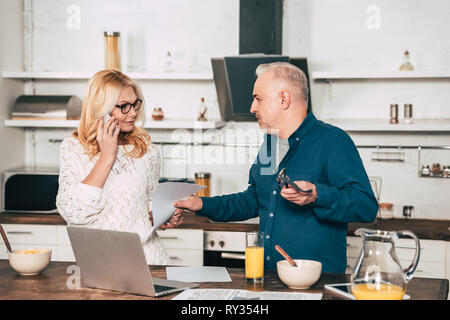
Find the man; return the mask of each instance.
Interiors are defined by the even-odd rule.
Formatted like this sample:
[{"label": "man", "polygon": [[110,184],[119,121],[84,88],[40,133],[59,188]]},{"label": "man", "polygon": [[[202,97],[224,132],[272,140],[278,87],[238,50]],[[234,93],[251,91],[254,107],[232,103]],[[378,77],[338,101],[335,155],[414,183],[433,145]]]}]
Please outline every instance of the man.
[{"label": "man", "polygon": [[[187,200],[174,202],[176,208],[194,211],[215,221],[239,221],[259,216],[260,220],[259,230],[264,232],[265,268],[276,269],[276,262],[284,258],[273,248],[277,243],[294,259],[310,259],[322,262],[322,272],[344,273],[346,268],[346,238],[348,222],[372,222],[377,215],[378,205],[358,152],[352,140],[343,130],[317,120],[313,114],[307,110],[308,92],[306,77],[300,69],[288,63],[277,62],[258,66],[256,72],[258,77],[254,85],[253,100],[250,111],[255,114],[260,128],[267,132],[257,158],[249,172],[249,187],[245,191],[228,195],[209,197],[190,196]],[[284,167],[291,180],[304,190],[312,190],[311,193],[298,192],[294,187],[280,187],[276,180],[277,175]],[[278,143],[279,154],[274,157],[273,144]]]}]

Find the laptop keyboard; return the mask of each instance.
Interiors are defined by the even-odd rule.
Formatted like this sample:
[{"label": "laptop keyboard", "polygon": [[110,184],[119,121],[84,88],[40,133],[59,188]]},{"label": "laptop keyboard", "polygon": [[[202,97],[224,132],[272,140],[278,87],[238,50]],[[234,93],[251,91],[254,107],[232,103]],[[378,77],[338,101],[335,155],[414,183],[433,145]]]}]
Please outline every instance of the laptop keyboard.
[{"label": "laptop keyboard", "polygon": [[157,293],[169,290],[175,289],[175,287],[170,287],[159,285],[154,285],[155,292]]}]

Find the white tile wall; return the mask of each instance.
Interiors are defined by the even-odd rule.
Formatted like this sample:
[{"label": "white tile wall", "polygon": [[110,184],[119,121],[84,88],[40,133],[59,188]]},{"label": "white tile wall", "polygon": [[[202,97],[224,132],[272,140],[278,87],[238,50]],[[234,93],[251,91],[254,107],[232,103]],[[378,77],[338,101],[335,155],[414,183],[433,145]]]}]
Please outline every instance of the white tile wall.
[{"label": "white tile wall", "polygon": [[[35,71],[88,71],[103,67],[103,46],[102,31],[106,28],[114,28],[122,32],[126,45],[123,51],[126,61],[125,68],[135,71],[160,71],[165,51],[172,50],[179,70],[210,71],[210,56],[234,55],[238,53],[238,1],[198,0],[186,2],[182,0],[152,2],[131,0],[125,6],[120,1],[109,1],[107,7],[100,1],[42,1],[33,1],[35,30],[33,46],[33,63]],[[449,26],[450,2],[443,0],[430,2],[422,0],[380,0],[375,3],[380,9],[380,29],[367,28],[368,8],[373,2],[354,0],[341,1],[325,0],[285,0],[283,20],[283,54],[308,57],[310,71],[329,70],[396,70],[402,61],[402,54],[405,49],[411,50],[411,63],[419,70],[450,70],[448,56],[450,52]],[[339,81],[332,84],[313,82],[311,87],[313,107],[319,118],[388,118],[389,103],[413,103],[416,118],[450,118],[448,80],[416,80],[396,81],[365,80],[361,81]],[[418,178],[417,150],[405,150],[405,163],[387,163],[371,161],[371,149],[361,149],[360,153],[369,176],[383,176],[381,201],[393,201],[397,216],[401,214],[401,206],[408,204],[416,206],[415,217],[448,219],[450,180]],[[171,166],[165,161],[163,176],[192,176],[197,171],[210,171],[212,175],[212,194],[236,192],[246,188],[249,169],[258,148],[251,148],[238,164],[230,161],[235,155],[241,158],[242,152],[234,154],[234,149],[223,150],[218,146],[194,154],[205,161]],[[199,82],[193,81],[183,82],[143,81],[141,84],[148,103],[148,112],[155,106],[163,107],[168,118],[193,118],[200,97],[204,96],[210,106],[210,119],[219,119],[216,93],[212,81]],[[25,160],[26,164],[58,165],[58,144],[47,142],[51,138],[62,138],[71,134],[71,130],[37,129],[34,134],[35,148],[32,131],[26,130],[26,151]],[[350,133],[356,144],[383,145],[450,145],[450,134],[390,134]],[[38,81],[35,88],[37,94],[76,94],[83,97],[85,81]],[[81,7],[81,29],[68,30],[66,9],[71,3]],[[427,152],[423,153],[425,163],[439,162],[443,165],[450,165],[449,152]],[[170,131],[156,130],[150,132],[155,142],[171,139]],[[226,128],[254,128],[256,124],[232,123]]]},{"label": "white tile wall", "polygon": [[[397,71],[402,62],[403,52],[408,48],[411,58],[411,62],[417,71],[437,71],[450,70],[450,65],[447,58],[450,52],[450,32],[448,16],[450,12],[450,2],[443,0],[428,2],[423,0],[373,1],[348,0],[344,1],[322,0],[307,0],[303,1],[287,0],[284,4],[283,29],[283,53],[292,56],[308,56],[309,66],[313,71]],[[387,118],[389,114],[389,104],[394,103],[413,103],[415,116],[421,118],[450,118],[448,103],[450,96],[448,80],[414,80],[400,81],[394,80],[336,81],[330,86],[326,83],[312,83],[312,100],[314,108],[322,118]],[[368,21],[374,17],[374,13],[368,8],[376,4],[379,14],[379,28],[368,28]]]},{"label": "white tile wall", "polygon": [[[417,149],[403,149],[404,155],[404,162],[381,162],[372,160],[376,148],[360,148],[359,152],[367,172],[369,176],[382,176],[381,202],[394,202],[394,215],[401,218],[403,205],[413,205],[415,208],[414,217],[421,218],[448,219],[448,210],[450,203],[448,199],[448,193],[450,186],[450,179],[423,178],[418,176],[419,161]],[[215,195],[237,192],[245,189],[248,182],[248,171],[256,156],[258,147],[195,146],[174,145],[163,145],[163,152],[164,159],[161,175],[167,177],[186,177],[193,178],[195,172],[202,171],[212,172],[211,193]],[[58,157],[59,143],[49,142],[49,139],[62,138],[71,134],[71,130],[65,130],[39,129],[34,132],[27,130],[27,149],[26,164],[31,165],[58,166],[59,161]],[[421,150],[421,163],[430,165],[434,162],[438,162],[442,165],[450,165],[450,150]],[[391,145],[424,145],[428,140],[434,138],[427,136],[398,138],[394,135],[382,142]],[[378,145],[380,141],[355,134],[351,134],[356,145]],[[171,135],[169,131],[164,135],[161,131],[154,135],[150,132],[155,143],[171,141]],[[447,136],[442,136],[435,139],[437,144],[447,141]],[[35,152],[30,142],[34,133],[36,144]],[[381,151],[396,151],[392,149],[381,149]],[[226,132],[227,128],[217,132]],[[36,154],[36,162],[34,162],[34,154]]]},{"label": "white tile wall", "polygon": [[[19,95],[24,92],[24,84],[13,80],[0,78],[0,172],[16,166],[24,165],[25,151],[23,145],[25,138],[24,132],[19,128],[8,128],[3,126],[3,121],[8,118],[15,99]],[[0,70],[4,70],[8,68],[21,68],[23,63],[23,50],[22,46],[23,40],[23,23],[21,16],[23,9],[21,2],[8,0],[9,1],[0,1]],[[0,175],[0,184],[3,178]],[[0,198],[0,206],[2,201]],[[1,185],[0,191],[2,191]]]}]

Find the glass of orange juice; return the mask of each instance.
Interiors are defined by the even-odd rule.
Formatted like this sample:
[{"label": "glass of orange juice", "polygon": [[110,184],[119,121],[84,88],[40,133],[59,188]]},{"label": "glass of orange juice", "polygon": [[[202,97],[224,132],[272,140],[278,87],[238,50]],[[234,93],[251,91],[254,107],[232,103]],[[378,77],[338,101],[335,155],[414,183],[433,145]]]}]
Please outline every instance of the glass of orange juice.
[{"label": "glass of orange juice", "polygon": [[256,284],[262,284],[264,275],[264,232],[258,231],[260,232],[252,232],[246,233],[245,263],[245,268],[247,283]]}]

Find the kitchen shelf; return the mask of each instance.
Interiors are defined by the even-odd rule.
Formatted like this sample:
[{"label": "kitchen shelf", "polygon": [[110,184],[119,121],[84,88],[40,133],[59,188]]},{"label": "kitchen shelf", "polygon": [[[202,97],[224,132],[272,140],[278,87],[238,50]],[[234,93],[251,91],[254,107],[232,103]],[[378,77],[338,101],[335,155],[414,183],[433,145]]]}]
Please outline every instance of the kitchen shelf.
[{"label": "kitchen shelf", "polygon": [[[223,127],[226,123],[223,121],[206,121],[204,122],[188,120],[171,120],[167,120],[159,121],[146,121],[144,128],[149,129],[214,129]],[[6,127],[19,127],[26,128],[24,127],[39,128],[74,128],[78,127],[79,120],[14,120],[8,119],[3,121]]]},{"label": "kitchen shelf", "polygon": [[[448,164],[444,164],[441,169],[440,167],[439,169],[439,173],[433,173],[433,170],[434,164],[425,164],[422,162],[422,158],[421,153],[422,153],[422,149],[430,149],[430,148],[423,147],[419,147],[418,150],[418,176],[421,178],[433,178],[448,179],[450,182],[450,176],[447,175],[447,171],[446,171],[444,176],[444,168],[448,166]],[[450,151],[450,146],[441,146],[439,147],[435,147],[431,149],[449,151]],[[426,165],[427,166],[429,170],[429,174],[422,174],[422,170],[425,166]],[[433,161],[433,163],[438,163],[438,161]]]},{"label": "kitchen shelf", "polygon": [[[2,78],[22,80],[39,80],[37,79],[46,80],[89,80],[96,72],[36,72],[14,71],[3,71],[1,74]],[[137,80],[162,80],[201,81],[209,81],[213,80],[213,75],[209,73],[137,73],[125,73],[131,78]]]},{"label": "kitchen shelf", "polygon": [[414,119],[414,122],[410,124],[390,124],[388,119],[320,119],[325,122],[338,127],[346,131],[363,132],[450,132],[450,119]]},{"label": "kitchen shelf", "polygon": [[424,178],[434,178],[449,179],[450,181],[450,177],[443,176],[442,174],[440,175],[428,175],[430,176],[422,175],[419,171],[419,177]]},{"label": "kitchen shelf", "polygon": [[423,71],[396,71],[374,72],[362,72],[354,71],[356,72],[346,71],[317,71],[312,73],[312,78],[317,81],[340,80],[363,79],[443,79],[450,79],[450,71],[429,72]]}]

